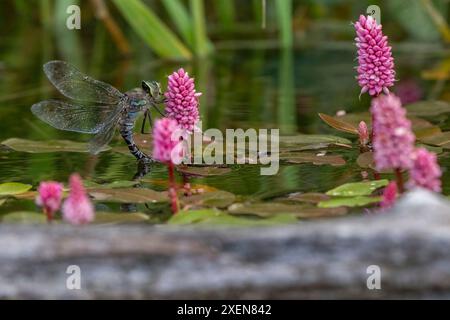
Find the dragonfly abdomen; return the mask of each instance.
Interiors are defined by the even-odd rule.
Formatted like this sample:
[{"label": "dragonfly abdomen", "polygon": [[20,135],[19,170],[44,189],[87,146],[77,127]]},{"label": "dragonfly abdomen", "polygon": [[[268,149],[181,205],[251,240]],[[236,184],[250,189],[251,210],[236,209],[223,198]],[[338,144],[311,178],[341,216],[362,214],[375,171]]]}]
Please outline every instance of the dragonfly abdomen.
[{"label": "dragonfly abdomen", "polygon": [[120,131],[119,129],[121,135],[125,141],[131,154],[139,160],[144,159],[150,159],[150,157],[140,150],[136,144],[133,138],[133,132],[134,124],[139,113],[138,111],[129,111],[125,112],[123,117],[120,121]]}]

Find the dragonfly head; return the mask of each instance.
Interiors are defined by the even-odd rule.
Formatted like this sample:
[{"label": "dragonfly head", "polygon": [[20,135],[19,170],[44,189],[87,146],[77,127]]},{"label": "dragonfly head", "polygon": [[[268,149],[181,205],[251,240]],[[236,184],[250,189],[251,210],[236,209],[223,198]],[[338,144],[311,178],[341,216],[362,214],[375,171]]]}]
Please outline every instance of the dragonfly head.
[{"label": "dragonfly head", "polygon": [[165,99],[162,93],[160,84],[156,81],[144,81],[146,80],[142,81],[142,87],[145,92],[152,98],[157,102],[161,102]]}]

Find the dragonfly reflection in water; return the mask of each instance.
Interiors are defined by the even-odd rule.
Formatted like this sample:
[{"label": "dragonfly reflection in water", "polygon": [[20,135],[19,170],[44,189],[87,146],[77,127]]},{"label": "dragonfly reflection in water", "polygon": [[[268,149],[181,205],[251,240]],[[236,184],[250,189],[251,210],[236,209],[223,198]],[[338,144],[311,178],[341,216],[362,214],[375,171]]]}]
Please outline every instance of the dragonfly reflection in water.
[{"label": "dragonfly reflection in water", "polygon": [[136,119],[141,111],[145,113],[141,131],[143,133],[146,117],[151,121],[149,108],[154,107],[161,113],[157,107],[158,104],[163,103],[165,99],[161,92],[159,83],[155,81],[142,81],[142,89],[138,88],[122,93],[111,85],[94,79],[83,74],[73,66],[63,61],[51,61],[44,64],[43,68],[47,77],[60,93],[75,102],[67,102],[59,100],[47,100],[34,104],[31,109],[34,115],[43,121],[58,129],[96,135],[89,142],[89,152],[96,154],[113,139],[116,127],[118,127],[121,135],[127,144],[130,152],[138,159],[149,163],[152,159],[138,148],[133,139],[133,130]]}]

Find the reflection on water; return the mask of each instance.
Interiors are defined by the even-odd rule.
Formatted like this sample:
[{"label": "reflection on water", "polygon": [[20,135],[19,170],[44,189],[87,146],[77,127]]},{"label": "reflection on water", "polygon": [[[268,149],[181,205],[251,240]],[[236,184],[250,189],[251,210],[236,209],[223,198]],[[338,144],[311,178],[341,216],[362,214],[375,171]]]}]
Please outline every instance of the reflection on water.
[{"label": "reflection on water", "polygon": [[[257,50],[225,50],[217,53],[213,58],[189,63],[178,63],[158,61],[148,61],[139,56],[127,61],[111,58],[106,63],[93,56],[94,61],[79,61],[82,70],[94,77],[110,83],[123,91],[138,86],[142,79],[159,80],[165,88],[167,76],[175,69],[181,66],[196,78],[198,90],[203,92],[200,106],[204,129],[215,127],[223,130],[227,128],[280,128],[281,134],[304,133],[336,133],[320,122],[317,112],[332,114],[339,110],[355,111],[368,109],[368,98],[357,99],[359,90],[354,79],[353,50],[319,50],[312,48],[299,51]],[[15,137],[38,140],[59,139],[88,140],[89,136],[56,130],[35,118],[30,111],[30,106],[38,101],[58,96],[46,79],[42,71],[42,63],[56,57],[44,52],[45,59],[31,47],[28,58],[3,54],[0,72],[0,114],[1,120],[0,140]],[[133,179],[138,166],[132,156],[111,152],[103,152],[97,158],[87,154],[65,153],[36,154],[13,152],[5,149],[0,151],[0,181],[16,181],[36,184],[41,180],[53,180],[66,181],[70,173],[75,171],[99,183]],[[356,154],[346,151],[347,165],[340,167],[305,165],[282,165],[277,176],[260,176],[259,166],[233,166],[233,171],[226,176],[202,178],[193,181],[237,193],[265,199],[293,191],[323,191],[345,182],[360,179],[360,170],[354,164]],[[420,84],[426,94],[430,90],[427,83],[420,80],[420,71],[440,58],[421,54],[396,55],[398,77],[406,76]],[[152,166],[147,176],[150,180],[165,179],[166,170],[161,164]],[[112,144],[124,144],[119,136]],[[445,167],[449,162],[445,156],[441,164]],[[32,202],[19,204],[23,206],[33,206]],[[444,182],[444,191],[450,187]]]}]

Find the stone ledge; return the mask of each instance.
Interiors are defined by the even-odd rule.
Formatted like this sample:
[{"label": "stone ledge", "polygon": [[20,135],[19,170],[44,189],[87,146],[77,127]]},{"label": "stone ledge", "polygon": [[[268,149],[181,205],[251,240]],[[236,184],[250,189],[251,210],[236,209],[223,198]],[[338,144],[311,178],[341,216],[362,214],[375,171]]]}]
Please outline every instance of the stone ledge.
[{"label": "stone ledge", "polygon": [[[436,298],[450,298],[450,204],[445,198],[422,190],[416,190],[404,196],[390,212],[360,216],[356,215],[338,219],[303,222],[292,226],[266,228],[237,228],[233,229],[215,228],[152,226],[93,226],[78,228],[67,226],[36,226],[0,225],[0,298],[51,298],[74,299],[105,298],[186,298],[190,299],[243,298],[255,299],[266,298]],[[70,265],[80,265],[82,275],[82,290],[66,290],[66,268]],[[366,286],[367,275],[366,270],[369,265],[378,265],[381,269],[381,290],[368,290]]]}]

